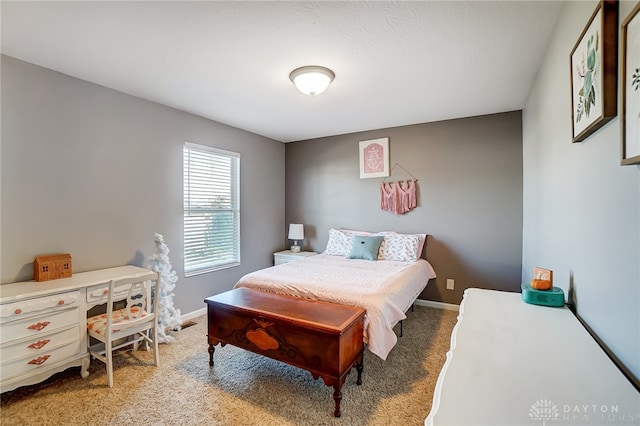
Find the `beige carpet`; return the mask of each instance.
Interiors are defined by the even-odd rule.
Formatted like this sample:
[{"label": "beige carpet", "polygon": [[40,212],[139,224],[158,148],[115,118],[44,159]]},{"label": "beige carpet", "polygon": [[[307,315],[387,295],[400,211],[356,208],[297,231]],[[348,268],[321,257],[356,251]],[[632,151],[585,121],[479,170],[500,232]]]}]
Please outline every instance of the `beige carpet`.
[{"label": "beige carpet", "polygon": [[195,318],[195,324],[175,334],[176,342],[160,346],[161,367],[153,367],[151,352],[124,353],[115,358],[114,388],[107,388],[105,365],[92,359],[89,378],[81,380],[78,368],[72,368],[40,384],[4,393],[1,399],[1,425],[128,425],[133,424],[176,425],[421,425],[430,410],[434,386],[449,348],[451,332],[456,320],[456,312],[417,306],[404,322],[404,335],[385,361],[365,350],[363,381],[361,387],[355,384],[357,375],[354,368],[343,387],[342,418],[333,418],[333,389],[324,385],[321,379],[314,381],[310,373],[228,345],[216,348],[213,368],[209,368],[206,335],[206,317]]}]

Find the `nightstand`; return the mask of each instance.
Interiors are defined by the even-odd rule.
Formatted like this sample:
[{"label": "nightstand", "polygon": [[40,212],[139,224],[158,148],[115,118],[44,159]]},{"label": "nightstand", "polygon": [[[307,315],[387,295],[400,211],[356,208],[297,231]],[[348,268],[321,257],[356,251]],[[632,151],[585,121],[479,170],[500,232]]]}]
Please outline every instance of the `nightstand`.
[{"label": "nightstand", "polygon": [[295,253],[290,250],[280,251],[281,252],[274,253],[274,265],[277,265],[294,261],[302,259],[311,256],[318,254],[315,252],[303,251]]}]

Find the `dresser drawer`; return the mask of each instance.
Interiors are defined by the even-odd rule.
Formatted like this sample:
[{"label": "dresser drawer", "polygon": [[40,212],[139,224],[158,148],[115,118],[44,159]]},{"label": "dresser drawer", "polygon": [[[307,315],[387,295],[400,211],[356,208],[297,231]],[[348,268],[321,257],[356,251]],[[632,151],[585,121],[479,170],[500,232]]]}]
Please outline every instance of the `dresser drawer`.
[{"label": "dresser drawer", "polygon": [[5,344],[0,348],[2,356],[0,360],[0,364],[4,364],[8,362],[12,362],[17,359],[27,357],[36,357],[62,346],[79,341],[79,329],[77,325],[73,325],[60,331],[46,333],[27,339],[22,339],[15,343]]},{"label": "dresser drawer", "polygon": [[310,252],[304,251],[295,253],[288,250],[274,253],[274,265],[278,265],[295,261],[301,260],[306,258],[318,254],[315,252]]},{"label": "dresser drawer", "polygon": [[61,361],[65,361],[77,354],[80,353],[80,341],[75,341],[57,348],[52,348],[48,350],[17,359],[0,363],[0,380],[4,380],[31,372],[36,373],[38,369],[44,369]]},{"label": "dresser drawer", "polygon": [[50,332],[67,326],[79,324],[80,316],[79,308],[68,308],[60,311],[55,309],[53,312],[45,312],[39,315],[31,316],[27,318],[0,324],[0,334],[2,338],[3,345],[10,341],[47,334]]},{"label": "dresser drawer", "polygon": [[[44,297],[29,299],[2,305],[0,305],[0,323],[5,323],[32,317],[45,313],[50,313],[64,310],[79,305],[80,291],[73,291]],[[5,341],[8,339],[3,335],[1,340]]]},{"label": "dresser drawer", "polygon": [[[105,283],[87,288],[86,295],[86,303],[93,305],[97,305],[102,304],[107,302],[109,290],[109,283]],[[114,296],[114,300],[121,300],[126,298],[128,294],[128,288],[120,287],[120,291],[117,291]]]}]

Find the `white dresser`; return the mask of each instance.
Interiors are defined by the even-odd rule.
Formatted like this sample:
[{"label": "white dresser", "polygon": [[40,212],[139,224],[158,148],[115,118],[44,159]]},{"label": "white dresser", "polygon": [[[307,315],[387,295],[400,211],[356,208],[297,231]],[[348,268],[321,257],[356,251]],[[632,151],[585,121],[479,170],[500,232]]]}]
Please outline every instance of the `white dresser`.
[{"label": "white dresser", "polygon": [[535,426],[573,426],[638,425],[640,418],[640,394],[589,333],[574,314],[566,307],[552,307],[528,304],[523,301],[520,293],[472,288],[467,288],[460,306],[458,321],[452,332],[450,349],[436,383],[431,411],[424,425],[493,426],[531,425]]},{"label": "white dresser", "polygon": [[38,383],[56,373],[74,366],[81,366],[81,377],[88,377],[89,356],[87,349],[86,316],[87,310],[106,301],[106,291],[110,280],[143,275],[151,271],[144,268],[129,265],[114,268],[78,273],[69,278],[41,282],[31,281],[6,284],[0,286],[0,392],[5,392],[21,386]]}]

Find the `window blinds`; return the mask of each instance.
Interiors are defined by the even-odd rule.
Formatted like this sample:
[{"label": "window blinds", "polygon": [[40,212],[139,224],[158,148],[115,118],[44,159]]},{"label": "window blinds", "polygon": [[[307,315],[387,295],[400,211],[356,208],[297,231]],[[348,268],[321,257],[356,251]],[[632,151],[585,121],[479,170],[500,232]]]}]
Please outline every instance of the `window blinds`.
[{"label": "window blinds", "polygon": [[239,186],[240,154],[186,142],[183,149],[184,171],[184,267],[186,276],[239,265],[240,261],[240,193]]}]

